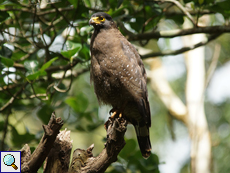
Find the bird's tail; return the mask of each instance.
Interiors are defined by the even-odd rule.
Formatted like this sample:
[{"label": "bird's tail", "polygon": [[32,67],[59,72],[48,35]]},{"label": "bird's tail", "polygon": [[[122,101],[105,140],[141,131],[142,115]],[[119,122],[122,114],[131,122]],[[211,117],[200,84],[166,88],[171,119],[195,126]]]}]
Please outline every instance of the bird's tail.
[{"label": "bird's tail", "polygon": [[140,150],[141,150],[142,156],[146,159],[150,156],[151,152],[151,145],[149,135],[149,127],[146,125],[142,126],[137,125],[133,126],[135,127],[136,135],[137,133],[137,138]]}]

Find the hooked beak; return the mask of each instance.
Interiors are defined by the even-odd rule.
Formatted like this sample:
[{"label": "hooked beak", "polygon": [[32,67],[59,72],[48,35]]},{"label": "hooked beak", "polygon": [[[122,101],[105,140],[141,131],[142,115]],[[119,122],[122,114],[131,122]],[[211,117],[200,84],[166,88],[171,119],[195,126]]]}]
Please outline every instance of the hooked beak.
[{"label": "hooked beak", "polygon": [[89,25],[98,24],[101,22],[98,22],[97,17],[92,17],[89,21]]},{"label": "hooked beak", "polygon": [[91,17],[91,19],[89,21],[89,25],[92,25],[97,24],[95,25],[99,24],[105,20],[100,20],[100,18],[98,17]]}]

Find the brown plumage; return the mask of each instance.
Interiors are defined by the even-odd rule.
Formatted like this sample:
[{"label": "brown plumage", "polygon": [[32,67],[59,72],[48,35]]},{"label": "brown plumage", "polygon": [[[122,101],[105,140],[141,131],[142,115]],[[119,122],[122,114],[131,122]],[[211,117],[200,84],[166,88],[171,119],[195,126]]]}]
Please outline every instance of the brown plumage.
[{"label": "brown plumage", "polygon": [[146,83],[147,78],[143,63],[138,53],[133,45],[121,34],[112,18],[108,14],[101,12],[92,15],[89,24],[93,25],[94,29],[94,32],[91,39],[90,49],[91,53],[91,65],[90,74],[91,80],[94,84],[95,92],[97,96],[99,103],[102,103],[112,105],[113,109],[110,111],[114,112],[112,116],[119,114],[128,120],[135,128],[140,149],[144,158],[148,158],[151,153],[151,146],[149,136],[149,128],[151,125],[151,119]]}]

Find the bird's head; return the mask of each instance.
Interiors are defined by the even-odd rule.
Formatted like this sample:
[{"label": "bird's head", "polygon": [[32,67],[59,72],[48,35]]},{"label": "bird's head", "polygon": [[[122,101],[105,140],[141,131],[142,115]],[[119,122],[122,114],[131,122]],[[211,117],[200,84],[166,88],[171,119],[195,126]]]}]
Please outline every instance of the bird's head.
[{"label": "bird's head", "polygon": [[116,28],[116,25],[111,16],[106,13],[102,12],[97,12],[99,13],[96,13],[92,15],[90,21],[89,19],[89,23],[91,26],[92,24],[94,28],[100,28],[98,29],[102,28],[107,29],[111,28],[115,26]]}]

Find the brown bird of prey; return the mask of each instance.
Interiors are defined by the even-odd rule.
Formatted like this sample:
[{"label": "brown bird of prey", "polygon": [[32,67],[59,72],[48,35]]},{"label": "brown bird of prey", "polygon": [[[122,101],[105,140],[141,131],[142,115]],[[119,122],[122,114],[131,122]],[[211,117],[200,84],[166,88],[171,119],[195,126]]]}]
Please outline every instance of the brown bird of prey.
[{"label": "brown bird of prey", "polygon": [[111,16],[103,12],[99,12],[92,15],[89,24],[94,26],[94,32],[91,39],[90,49],[91,53],[91,63],[90,76],[91,80],[94,84],[95,92],[100,105],[102,102],[103,104],[112,105],[111,118],[118,117],[116,116],[123,117],[130,123],[134,125],[140,149],[143,157],[148,158],[151,153],[151,145],[149,135],[149,129],[151,125],[151,120],[149,104],[146,84],[147,80],[145,68],[139,54],[133,45],[121,34]]}]

